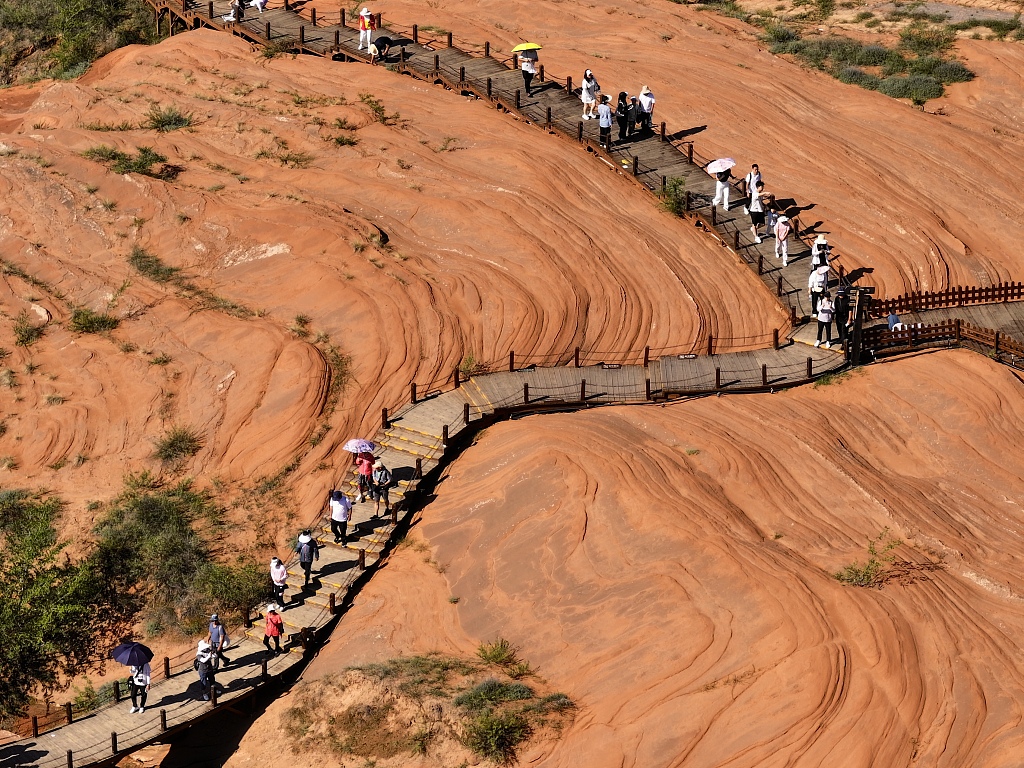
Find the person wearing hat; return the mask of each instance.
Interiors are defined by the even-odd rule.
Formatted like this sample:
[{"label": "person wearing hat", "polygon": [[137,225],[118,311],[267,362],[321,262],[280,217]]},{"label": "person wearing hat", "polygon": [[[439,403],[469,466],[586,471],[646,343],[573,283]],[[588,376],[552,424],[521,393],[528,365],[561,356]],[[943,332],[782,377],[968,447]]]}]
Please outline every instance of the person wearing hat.
[{"label": "person wearing hat", "polygon": [[368,49],[371,57],[370,64],[375,65],[378,58],[385,64],[392,44],[391,38],[384,36],[380,36],[369,44]]},{"label": "person wearing hat", "polygon": [[775,254],[776,258],[781,258],[784,267],[788,265],[788,238],[792,228],[788,217],[784,214],[778,216],[774,228],[774,234],[776,239],[775,246]]},{"label": "person wearing hat", "polygon": [[288,571],[285,565],[279,558],[275,556],[270,560],[270,575],[272,582],[272,588],[274,596],[276,602],[283,606],[285,605],[284,595],[287,584]]},{"label": "person wearing hat", "polygon": [[359,15],[358,27],[360,36],[358,50],[363,50],[364,46],[368,49],[372,41],[372,33],[376,28],[376,23],[375,18],[365,6],[361,11]]},{"label": "person wearing hat", "polygon": [[200,640],[198,643],[196,657],[194,661],[194,668],[197,672],[199,676],[199,682],[203,700],[210,701],[210,692],[215,682],[215,667],[213,661],[212,649],[210,643],[205,640]]},{"label": "person wearing hat", "polygon": [[[281,646],[280,639],[283,632],[283,621],[279,615],[277,606],[274,604],[269,604],[266,608],[265,635],[263,642],[269,654],[275,655],[283,652]],[[273,639],[275,648],[271,649],[271,638]]]},{"label": "person wearing hat", "polygon": [[[828,277],[829,267],[824,266],[813,269],[810,274],[808,281],[808,292],[812,307],[811,319],[818,319],[818,309],[821,298],[826,294],[828,286]],[[831,322],[831,313],[829,319]]]},{"label": "person wearing hat", "polygon": [[819,234],[816,238],[812,245],[811,251],[812,261],[812,267],[828,266],[830,257],[830,247],[824,235]]},{"label": "person wearing hat", "polygon": [[582,120],[589,120],[598,116],[596,113],[597,95],[600,90],[600,85],[596,80],[591,70],[587,69],[581,83],[581,100],[583,104],[583,111]]},{"label": "person wearing hat", "polygon": [[653,114],[656,101],[653,94],[647,85],[644,85],[641,90],[639,98],[640,112],[639,119],[641,132],[653,133]]},{"label": "person wearing hat", "polygon": [[219,666],[219,661],[223,661],[225,666],[231,663],[229,659],[223,654],[223,650],[227,648],[230,642],[225,627],[221,624],[218,614],[215,613],[210,616],[209,623],[209,632],[207,638],[207,642],[211,645],[213,656],[213,663],[215,668]]},{"label": "person wearing hat", "polygon": [[347,540],[347,526],[351,514],[352,504],[342,491],[338,490],[334,490],[331,494],[329,505],[331,514],[330,519],[331,529],[334,536],[334,542],[344,544]]},{"label": "person wearing hat", "polygon": [[537,65],[539,61],[539,56],[536,50],[528,50],[518,53],[524,84],[524,88],[528,97],[532,95],[532,81],[537,72]]},{"label": "person wearing hat", "polygon": [[373,486],[372,496],[376,503],[375,516],[379,515],[380,509],[380,503],[383,498],[386,513],[390,508],[389,495],[389,488],[392,482],[392,475],[389,470],[385,467],[382,461],[378,459],[373,465],[373,472],[372,476]]},{"label": "person wearing hat", "polygon": [[312,537],[309,529],[306,529],[299,535],[295,551],[299,556],[299,561],[305,575],[305,581],[304,586],[308,586],[311,579],[311,573],[313,561],[319,559],[319,546],[316,540]]}]

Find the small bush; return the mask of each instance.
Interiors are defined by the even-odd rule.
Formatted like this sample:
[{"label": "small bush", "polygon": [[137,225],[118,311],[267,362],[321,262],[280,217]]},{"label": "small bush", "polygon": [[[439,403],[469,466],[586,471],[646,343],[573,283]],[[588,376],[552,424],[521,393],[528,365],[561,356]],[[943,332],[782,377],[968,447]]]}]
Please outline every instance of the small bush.
[{"label": "small bush", "polygon": [[518,656],[518,649],[507,640],[503,638],[499,638],[493,642],[481,644],[477,650],[477,654],[485,663],[501,666],[510,665],[519,661]]},{"label": "small bush", "polygon": [[339,146],[354,146],[360,142],[356,137],[346,134],[341,134],[328,138]]},{"label": "small bush", "polygon": [[22,310],[17,316],[14,322],[13,327],[16,345],[25,347],[29,346],[39,339],[44,334],[44,325],[34,325],[27,310]]},{"label": "small bush", "polygon": [[681,177],[674,177],[667,180],[661,203],[662,207],[667,211],[677,216],[682,216],[685,211],[685,179]]},{"label": "small bush", "polygon": [[878,90],[888,96],[900,99],[906,98],[919,105],[931,99],[940,97],[944,91],[942,84],[932,77],[920,75],[912,75],[908,77],[887,77],[878,84]]},{"label": "small bush", "polygon": [[160,132],[167,132],[192,126],[194,121],[193,114],[180,112],[177,107],[173,106],[161,109],[154,104],[146,115],[147,120],[144,127],[156,130]]},{"label": "small bush", "polygon": [[131,267],[141,274],[157,282],[164,283],[171,281],[177,276],[180,269],[164,264],[160,258],[150,253],[139,246],[134,246],[128,258],[128,262]]},{"label": "small bush", "polygon": [[361,102],[369,108],[372,119],[377,122],[387,125],[393,125],[401,118],[398,112],[388,115],[386,110],[383,104],[371,94],[367,93],[361,93],[359,98]]},{"label": "small bush", "polygon": [[87,308],[79,308],[74,310],[68,325],[70,330],[81,333],[99,333],[112,330],[118,327],[120,320],[113,316],[103,313],[99,313]]},{"label": "small bush", "polygon": [[560,713],[575,709],[576,705],[565,693],[553,693],[525,707],[526,711],[537,712],[541,714]]},{"label": "small bush", "polygon": [[839,72],[838,79],[844,83],[856,85],[871,90],[877,89],[880,79],[855,67],[846,67]]},{"label": "small bush", "polygon": [[900,32],[900,47],[920,57],[931,55],[945,51],[955,42],[955,31],[945,28],[933,28],[915,24],[906,28]]},{"label": "small bush", "polygon": [[155,457],[165,462],[173,462],[193,456],[203,447],[203,437],[196,430],[179,425],[171,428],[156,444]]},{"label": "small bush", "polygon": [[[166,164],[166,157],[148,147],[140,147],[134,156],[105,145],[100,145],[86,150],[82,154],[85,158],[108,164],[112,171],[119,174],[135,173],[161,179],[167,181],[173,180],[184,169],[179,166]],[[154,171],[153,166],[158,163],[164,164],[160,169]]]},{"label": "small bush", "polygon": [[532,728],[528,720],[519,712],[497,712],[485,711],[473,720],[467,728],[466,741],[467,746],[481,756],[499,763],[513,763],[516,758],[518,746],[532,734]]},{"label": "small bush", "polygon": [[971,70],[959,61],[945,61],[935,66],[931,72],[931,76],[937,80],[945,84],[964,82],[970,81],[974,79],[975,75]]},{"label": "small bush", "polygon": [[472,711],[477,711],[502,702],[525,700],[534,697],[533,691],[527,686],[521,683],[505,683],[493,678],[489,678],[483,681],[469,691],[458,696],[454,701],[456,705]]},{"label": "small bush", "polygon": [[834,578],[846,584],[865,587],[878,585],[887,567],[895,561],[895,556],[889,553],[903,542],[889,535],[891,530],[887,527],[882,529],[878,536],[868,539],[867,549],[869,556],[866,562],[862,564],[858,561],[846,566],[841,570],[833,574]]},{"label": "small bush", "polygon": [[793,42],[799,40],[799,36],[797,32],[781,23],[771,23],[764,28],[763,41],[774,44],[781,44]]}]

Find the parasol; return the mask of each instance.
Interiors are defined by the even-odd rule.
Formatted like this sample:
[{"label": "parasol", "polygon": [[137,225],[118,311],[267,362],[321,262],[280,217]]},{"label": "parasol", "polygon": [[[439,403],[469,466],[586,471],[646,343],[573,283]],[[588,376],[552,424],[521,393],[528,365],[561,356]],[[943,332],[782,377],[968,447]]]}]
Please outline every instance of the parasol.
[{"label": "parasol", "polygon": [[709,174],[718,173],[730,169],[736,165],[736,162],[731,158],[721,158],[710,162],[706,169]]},{"label": "parasol", "polygon": [[345,443],[343,450],[354,454],[365,453],[373,453],[377,446],[372,441],[360,438],[352,439]]}]

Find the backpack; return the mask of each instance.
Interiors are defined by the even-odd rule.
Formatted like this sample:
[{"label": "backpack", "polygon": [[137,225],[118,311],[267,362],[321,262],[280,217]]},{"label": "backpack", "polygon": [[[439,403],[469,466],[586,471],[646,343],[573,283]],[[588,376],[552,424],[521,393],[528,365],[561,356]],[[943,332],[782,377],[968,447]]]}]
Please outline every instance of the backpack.
[{"label": "backpack", "polygon": [[296,551],[300,554],[300,561],[305,562],[311,562],[315,559],[318,559],[317,547],[312,539],[310,542],[299,544]]}]

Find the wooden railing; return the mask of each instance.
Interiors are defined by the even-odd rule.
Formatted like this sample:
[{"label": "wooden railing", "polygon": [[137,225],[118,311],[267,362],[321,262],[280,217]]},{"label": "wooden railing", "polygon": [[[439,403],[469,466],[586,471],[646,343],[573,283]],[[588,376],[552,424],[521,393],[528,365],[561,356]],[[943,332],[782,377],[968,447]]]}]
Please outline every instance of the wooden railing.
[{"label": "wooden railing", "polygon": [[986,287],[952,287],[943,291],[931,292],[913,292],[888,299],[872,299],[869,316],[882,317],[892,311],[898,312],[911,312],[931,309],[1024,300],[1024,282],[1005,282]]},{"label": "wooden railing", "polygon": [[862,333],[862,348],[877,355],[898,353],[920,346],[946,341],[958,346],[967,343],[979,346],[988,351],[1002,362],[1007,362],[1016,367],[1024,364],[1024,343],[1001,331],[972,325],[957,318],[934,324],[918,324],[891,331],[884,325],[865,329]]}]

